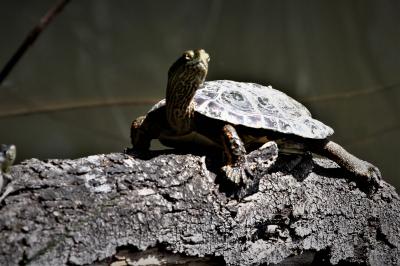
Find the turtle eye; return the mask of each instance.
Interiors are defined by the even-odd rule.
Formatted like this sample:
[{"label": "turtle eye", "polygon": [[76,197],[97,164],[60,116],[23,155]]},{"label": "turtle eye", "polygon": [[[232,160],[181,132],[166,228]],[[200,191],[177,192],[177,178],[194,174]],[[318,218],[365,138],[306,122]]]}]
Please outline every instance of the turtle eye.
[{"label": "turtle eye", "polygon": [[183,57],[184,59],[190,61],[188,60],[192,60],[194,55],[193,51],[187,51],[183,53]]}]

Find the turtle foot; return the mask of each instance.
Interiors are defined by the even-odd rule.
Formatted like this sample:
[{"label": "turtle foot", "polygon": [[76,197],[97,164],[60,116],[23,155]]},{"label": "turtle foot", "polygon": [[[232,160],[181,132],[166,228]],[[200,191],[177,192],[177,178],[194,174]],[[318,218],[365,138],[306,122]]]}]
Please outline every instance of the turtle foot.
[{"label": "turtle foot", "polygon": [[226,177],[232,182],[237,185],[243,185],[247,186],[250,181],[255,175],[255,173],[260,174],[264,174],[275,162],[278,156],[278,147],[276,143],[272,141],[270,141],[261,146],[259,149],[253,151],[246,155],[243,162],[232,165],[227,165],[221,168],[224,173]]},{"label": "turtle foot", "polygon": [[235,185],[239,185],[245,183],[247,183],[248,178],[244,167],[241,165],[227,165],[222,167],[222,171],[224,172],[227,179],[234,183]]},{"label": "turtle foot", "polygon": [[377,188],[382,187],[381,180],[382,180],[382,176],[380,171],[377,167],[370,163],[365,161],[360,161],[360,162],[354,170],[354,173],[358,176],[365,179],[368,184],[375,188]]}]

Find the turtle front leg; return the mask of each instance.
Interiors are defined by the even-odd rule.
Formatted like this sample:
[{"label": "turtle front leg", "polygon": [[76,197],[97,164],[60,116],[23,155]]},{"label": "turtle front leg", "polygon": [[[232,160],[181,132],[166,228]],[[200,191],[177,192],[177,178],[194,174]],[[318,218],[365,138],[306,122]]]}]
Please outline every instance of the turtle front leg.
[{"label": "turtle front leg", "polygon": [[160,132],[160,123],[162,123],[156,119],[158,118],[150,114],[146,116],[141,116],[132,121],[130,134],[133,150],[140,151],[145,151],[149,150],[152,139],[156,139],[159,138]]},{"label": "turtle front leg", "polygon": [[148,150],[150,146],[151,140],[146,133],[147,130],[146,130],[144,122],[146,118],[146,116],[140,116],[136,118],[136,119],[132,121],[130,133],[131,142],[133,149],[138,150]]},{"label": "turtle front leg", "polygon": [[328,140],[323,142],[321,146],[316,149],[318,150],[312,151],[327,157],[334,161],[342,167],[346,169],[357,176],[362,178],[371,185],[375,187],[379,187],[382,177],[380,172],[378,168],[370,163],[362,160],[353,155],[344,149],[343,147],[336,143]]},{"label": "turtle front leg", "polygon": [[222,140],[224,148],[224,152],[226,157],[225,166],[222,167],[222,171],[226,173],[225,174],[228,179],[234,183],[238,185],[242,183],[246,183],[247,177],[245,172],[246,158],[246,150],[244,144],[237,133],[234,127],[230,125],[224,125],[222,135]]},{"label": "turtle front leg", "polygon": [[278,149],[275,142],[268,142],[256,150],[247,155],[246,154],[246,150],[243,142],[233,126],[229,125],[225,125],[223,128],[222,137],[226,159],[225,165],[222,169],[228,179],[237,185],[247,185],[249,174],[251,177],[253,172],[256,168],[267,169],[275,162],[278,155]]}]

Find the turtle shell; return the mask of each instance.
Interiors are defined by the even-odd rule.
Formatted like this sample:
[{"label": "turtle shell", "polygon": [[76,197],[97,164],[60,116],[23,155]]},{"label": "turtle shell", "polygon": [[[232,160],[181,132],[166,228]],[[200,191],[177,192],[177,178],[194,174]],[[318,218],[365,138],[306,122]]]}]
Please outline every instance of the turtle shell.
[{"label": "turtle shell", "polygon": [[[318,139],[323,139],[333,134],[332,128],[313,118],[307,108],[295,100],[284,93],[269,86],[263,86],[258,84],[252,83],[237,82],[228,80],[207,81],[196,92],[194,97],[195,107],[195,111],[210,118],[225,121],[237,125],[241,125],[252,128],[261,128],[288,134],[292,134],[307,138]],[[154,105],[151,111],[165,105],[165,100],[161,100],[158,104]]]}]

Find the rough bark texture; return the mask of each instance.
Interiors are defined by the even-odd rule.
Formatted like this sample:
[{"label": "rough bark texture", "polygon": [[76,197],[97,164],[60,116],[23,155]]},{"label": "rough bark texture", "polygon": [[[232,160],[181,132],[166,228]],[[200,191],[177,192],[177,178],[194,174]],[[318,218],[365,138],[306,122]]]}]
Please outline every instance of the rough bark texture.
[{"label": "rough bark texture", "polygon": [[13,167],[12,171],[14,191],[0,205],[0,265],[105,265],[109,263],[116,265],[144,265],[145,261],[161,265],[171,264],[190,265],[259,265],[264,264],[293,265],[365,264],[376,265],[400,265],[400,205],[399,198],[393,187],[384,182],[379,190],[371,194],[329,160],[293,157],[281,157],[276,165],[260,180],[258,192],[237,202],[229,196],[229,189],[219,182],[207,157],[192,155],[163,154],[147,159],[139,159],[126,154],[116,153],[105,155],[96,155],[74,160],[43,160],[31,159]]}]

